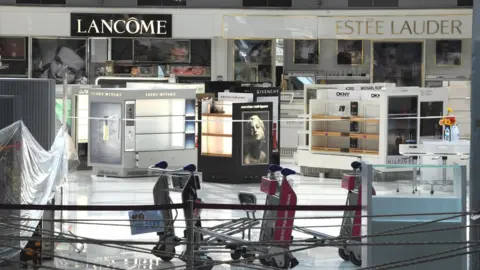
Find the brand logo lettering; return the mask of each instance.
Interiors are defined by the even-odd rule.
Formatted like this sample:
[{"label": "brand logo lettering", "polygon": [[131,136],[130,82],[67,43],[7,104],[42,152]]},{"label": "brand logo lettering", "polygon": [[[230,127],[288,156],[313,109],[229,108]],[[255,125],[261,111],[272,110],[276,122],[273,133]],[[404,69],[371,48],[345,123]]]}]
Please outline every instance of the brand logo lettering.
[{"label": "brand logo lettering", "polygon": [[345,90],[354,90],[354,87],[346,87]]},{"label": "brand logo lettering", "polygon": [[341,97],[349,97],[350,93],[348,92],[336,92],[336,96]]},{"label": "brand logo lettering", "polygon": [[365,86],[360,88],[362,89],[360,90],[372,90],[375,88],[372,86]]},{"label": "brand logo lettering", "polygon": [[[112,36],[123,36],[127,35],[134,36],[170,36],[169,29],[171,29],[171,21],[168,16],[172,15],[157,15],[157,19],[160,16],[158,20],[152,19],[140,19],[135,16],[132,16],[127,19],[122,19],[123,15],[117,17],[118,19],[103,18],[99,15],[93,19],[87,15],[73,14],[71,15],[75,18],[72,22],[72,34],[73,35]],[[88,18],[83,18],[84,15]]]},{"label": "brand logo lettering", "polygon": [[379,98],[380,96],[380,94],[378,94],[372,93],[371,96],[371,98]]}]

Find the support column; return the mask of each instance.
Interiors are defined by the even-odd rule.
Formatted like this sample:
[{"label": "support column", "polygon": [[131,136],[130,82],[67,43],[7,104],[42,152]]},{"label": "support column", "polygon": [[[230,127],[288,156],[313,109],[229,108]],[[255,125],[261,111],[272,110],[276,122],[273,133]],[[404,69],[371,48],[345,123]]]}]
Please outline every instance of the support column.
[{"label": "support column", "polygon": [[218,76],[222,76],[224,81],[228,80],[228,44],[227,40],[222,37],[212,37],[211,54],[211,80],[216,81]]},{"label": "support column", "polygon": [[[469,199],[470,211],[480,211],[480,166],[477,165],[480,164],[480,106],[477,105],[480,103],[480,0],[474,0],[473,15],[473,21],[472,25],[473,29],[472,38],[472,57],[471,90],[471,133],[470,156],[470,186]],[[480,253],[476,252],[470,255],[470,269],[480,269]],[[477,227],[470,227],[470,239],[468,240],[475,242],[480,241],[480,229]],[[480,219],[474,220],[476,221],[470,220],[472,226],[480,226]],[[478,247],[473,248],[477,249]]]}]

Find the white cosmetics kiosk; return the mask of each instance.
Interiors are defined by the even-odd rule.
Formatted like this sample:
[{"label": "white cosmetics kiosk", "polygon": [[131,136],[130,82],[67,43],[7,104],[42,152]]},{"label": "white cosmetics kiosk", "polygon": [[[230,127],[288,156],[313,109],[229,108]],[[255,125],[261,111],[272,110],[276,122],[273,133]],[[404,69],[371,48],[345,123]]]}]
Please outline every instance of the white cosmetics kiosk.
[{"label": "white cosmetics kiosk", "polygon": [[[373,164],[413,164],[413,157],[405,157],[399,151],[399,144],[416,144],[422,140],[441,138],[441,128],[438,124],[439,119],[446,113],[448,97],[448,91],[444,88],[387,87],[383,90],[374,91],[368,90],[345,90],[317,89],[316,99],[310,99],[308,109],[309,113],[307,130],[308,134],[308,151],[298,151],[298,164],[304,174],[316,176],[320,173],[326,173],[328,177],[339,177],[343,171],[350,170],[349,166],[352,161],[367,161]],[[379,168],[377,176],[379,181],[402,177],[402,169]]]}]

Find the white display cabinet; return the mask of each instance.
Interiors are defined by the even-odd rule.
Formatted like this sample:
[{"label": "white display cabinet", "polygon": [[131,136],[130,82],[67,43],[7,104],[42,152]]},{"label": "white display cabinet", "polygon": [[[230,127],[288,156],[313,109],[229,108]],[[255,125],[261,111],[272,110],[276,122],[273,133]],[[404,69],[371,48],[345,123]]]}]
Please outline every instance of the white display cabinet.
[{"label": "white display cabinet", "polygon": [[[308,135],[307,151],[298,151],[297,161],[304,174],[315,176],[322,172],[332,173],[327,177],[335,177],[340,176],[342,171],[349,170],[351,161],[365,161],[375,164],[414,164],[414,157],[401,155],[400,151],[400,144],[417,144],[423,140],[431,140],[440,139],[442,135],[442,128],[438,123],[441,117],[446,114],[448,98],[448,90],[444,88],[392,87],[387,87],[376,91],[364,90],[315,89],[315,98],[309,99],[307,121],[305,130]],[[388,180],[402,178],[402,172],[409,171],[401,168],[378,168],[378,180]]]},{"label": "white display cabinet", "polygon": [[380,161],[379,157],[380,149],[380,133],[381,127],[386,124],[381,120],[380,112],[384,110],[380,98],[383,93],[382,91],[351,91],[329,90],[320,90],[317,95],[317,99],[310,100],[309,135],[309,147],[310,153],[317,154],[315,157],[317,163],[327,165],[329,169],[348,170],[352,161],[357,160],[368,160],[376,164]]},{"label": "white display cabinet", "polygon": [[[417,258],[428,259],[434,254],[445,254],[454,249],[459,253],[467,251],[464,243],[467,239],[467,215],[445,214],[449,213],[465,213],[467,208],[467,201],[466,166],[456,165],[426,165],[392,164],[377,165],[362,163],[362,170],[362,235],[376,235],[376,237],[364,237],[360,240],[362,245],[358,245],[358,241],[352,240],[354,245],[350,247],[361,249],[362,268],[371,267],[396,262],[412,262]],[[454,177],[448,189],[432,193],[430,185],[421,186],[413,193],[414,183],[412,176],[393,183],[376,185],[374,181],[375,172],[383,168],[415,170],[434,169],[440,171],[445,170]],[[449,269],[467,269],[467,255],[446,257],[440,260],[425,260],[422,264],[408,265],[402,267],[397,263],[398,269],[419,269],[426,270]],[[424,243],[442,242],[450,244],[429,245],[427,249]],[[397,243],[394,245],[384,245],[384,243]]]}]

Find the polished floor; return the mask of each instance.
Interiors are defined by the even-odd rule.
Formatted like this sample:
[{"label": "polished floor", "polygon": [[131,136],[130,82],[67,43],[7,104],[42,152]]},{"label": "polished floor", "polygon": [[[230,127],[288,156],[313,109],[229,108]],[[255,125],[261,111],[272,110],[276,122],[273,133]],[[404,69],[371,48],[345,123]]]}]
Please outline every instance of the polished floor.
[{"label": "polished floor", "polygon": [[[185,269],[185,263],[176,258],[168,263],[163,262],[150,254],[151,245],[138,246],[134,248],[124,245],[91,244],[77,245],[64,243],[56,245],[56,252],[57,258],[48,265],[63,269]],[[144,205],[153,203],[152,189],[156,181],[156,178],[141,178],[119,179],[91,176],[87,170],[71,174],[64,188],[65,197],[64,202],[73,205]],[[69,219],[69,223],[63,224],[64,231],[69,231],[78,237],[84,237],[101,240],[130,241],[155,242],[159,237],[154,233],[132,236],[130,230],[127,212],[63,212],[63,219]],[[298,197],[298,204],[305,205],[340,205],[345,203],[347,191],[341,188],[339,180],[297,176],[293,178],[294,187]],[[299,270],[334,269],[357,269],[350,262],[346,262],[339,258],[336,248],[324,247],[296,252],[294,254],[301,263],[295,268]],[[237,195],[239,191],[247,191],[255,194],[259,204],[263,204],[266,196],[260,192],[258,184],[246,185],[228,185],[204,183],[201,192],[202,199],[206,202],[217,203],[238,203]],[[342,212],[297,212],[295,225],[303,226],[334,236],[339,234],[341,219],[324,217],[342,216]],[[214,226],[226,220],[244,217],[245,213],[241,211],[225,210],[203,210],[202,215],[205,227]],[[212,269],[264,269],[256,265],[238,266],[220,262],[232,261],[229,253],[213,253],[209,255],[220,264]],[[178,214],[177,235],[183,235],[184,224],[182,212]],[[294,232],[294,239],[305,239],[309,236]],[[172,194],[173,201],[180,202],[179,194]],[[253,232],[253,238],[258,237],[258,228]],[[293,164],[287,162],[285,166],[295,168]],[[261,217],[263,213],[257,213],[257,217]],[[182,249],[178,246],[177,253]],[[409,189],[408,184],[404,189]]]}]

